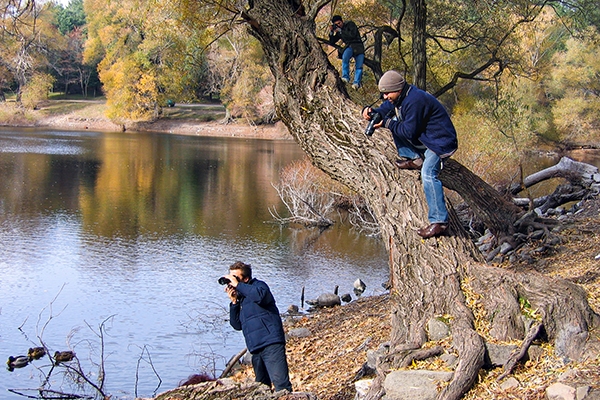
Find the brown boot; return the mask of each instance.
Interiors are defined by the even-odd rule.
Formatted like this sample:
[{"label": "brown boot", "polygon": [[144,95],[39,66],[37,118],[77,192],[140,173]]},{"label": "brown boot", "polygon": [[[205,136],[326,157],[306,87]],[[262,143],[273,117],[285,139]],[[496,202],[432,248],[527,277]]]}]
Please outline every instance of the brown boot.
[{"label": "brown boot", "polygon": [[444,223],[433,223],[426,227],[419,229],[417,232],[420,236],[426,239],[431,237],[438,236],[445,232],[448,226],[448,224]]},{"label": "brown boot", "polygon": [[401,169],[416,170],[420,170],[422,166],[423,162],[421,158],[417,158],[417,159],[400,160],[396,160],[396,166]]}]

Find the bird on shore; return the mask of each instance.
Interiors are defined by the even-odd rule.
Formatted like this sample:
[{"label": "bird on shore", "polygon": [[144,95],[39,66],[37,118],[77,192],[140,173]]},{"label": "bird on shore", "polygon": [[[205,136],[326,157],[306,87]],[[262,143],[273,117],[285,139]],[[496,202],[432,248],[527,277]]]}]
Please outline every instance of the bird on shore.
[{"label": "bird on shore", "polygon": [[71,351],[61,351],[63,352],[56,351],[54,355],[54,359],[56,364],[58,364],[61,362],[67,362],[72,361],[75,356],[75,353]]},{"label": "bird on shore", "polygon": [[354,285],[354,292],[356,296],[361,296],[364,292],[366,288],[366,284],[359,278],[354,282],[353,287]]},{"label": "bird on shore", "polygon": [[7,363],[7,370],[12,371],[16,368],[22,368],[26,366],[29,362],[30,360],[28,356],[16,356],[18,357],[9,356]]},{"label": "bird on shore", "polygon": [[29,348],[28,353],[28,357],[32,360],[37,360],[41,358],[46,355],[46,351],[44,347],[35,347],[33,348]]}]

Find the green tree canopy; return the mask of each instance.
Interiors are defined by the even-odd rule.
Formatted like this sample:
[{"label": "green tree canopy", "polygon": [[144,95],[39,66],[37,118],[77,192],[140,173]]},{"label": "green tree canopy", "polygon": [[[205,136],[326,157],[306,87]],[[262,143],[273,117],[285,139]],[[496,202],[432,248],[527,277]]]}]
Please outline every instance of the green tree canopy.
[{"label": "green tree canopy", "polygon": [[56,17],[58,29],[64,35],[72,31],[73,29],[83,27],[86,23],[86,17],[83,6],[83,0],[71,0],[66,7],[59,5]]}]

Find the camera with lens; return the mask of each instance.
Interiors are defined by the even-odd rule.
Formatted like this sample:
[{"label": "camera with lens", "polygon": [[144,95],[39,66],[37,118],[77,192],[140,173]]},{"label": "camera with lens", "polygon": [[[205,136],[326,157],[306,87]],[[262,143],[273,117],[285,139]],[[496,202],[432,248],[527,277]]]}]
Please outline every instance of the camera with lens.
[{"label": "camera with lens", "polygon": [[225,277],[221,277],[218,279],[218,283],[221,285],[224,285],[232,283],[231,282],[231,280]]},{"label": "camera with lens", "polygon": [[367,113],[370,118],[369,124],[368,125],[365,130],[365,135],[370,136],[368,137],[372,136],[375,130],[375,126],[383,120],[383,116],[378,112],[373,110]]},{"label": "camera with lens", "polygon": [[[226,277],[223,276],[218,279],[218,283],[221,285],[226,285],[231,283],[231,280]],[[234,275],[234,277],[239,283],[239,279],[238,277]]]}]

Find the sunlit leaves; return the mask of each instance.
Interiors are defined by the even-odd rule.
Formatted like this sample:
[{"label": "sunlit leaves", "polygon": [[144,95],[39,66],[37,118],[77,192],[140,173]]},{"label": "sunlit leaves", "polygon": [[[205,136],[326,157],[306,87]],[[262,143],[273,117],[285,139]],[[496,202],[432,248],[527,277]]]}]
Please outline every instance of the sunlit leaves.
[{"label": "sunlit leaves", "polygon": [[52,88],[54,81],[54,79],[51,75],[43,73],[36,73],[30,77],[28,81],[22,89],[21,94],[21,102],[23,106],[29,109],[35,109],[43,101],[47,99],[48,95]]},{"label": "sunlit leaves", "polygon": [[257,41],[247,35],[240,29],[234,29],[211,47],[209,62],[212,74],[216,74],[220,82],[220,98],[234,118],[244,118],[251,122],[267,122],[274,117],[274,106],[272,96],[272,90],[273,78],[264,58],[263,52]]},{"label": "sunlit leaves", "polygon": [[553,60],[554,67],[549,82],[549,93],[554,104],[552,108],[556,126],[560,131],[564,141],[581,143],[598,142],[600,138],[600,62],[598,55],[600,49],[600,36],[596,30],[590,28],[585,38],[572,38],[567,41],[565,51],[556,54]]},{"label": "sunlit leaves", "polygon": [[86,60],[102,59],[99,65],[100,76],[106,90],[111,118],[142,120],[151,120],[159,115],[160,106],[165,104],[167,99],[182,101],[193,97],[197,78],[196,71],[202,63],[202,53],[197,50],[204,45],[203,32],[191,29],[181,22],[182,16],[178,7],[179,2],[168,0],[153,0],[149,1],[127,0],[118,2],[110,0],[86,0],[85,5],[89,18],[89,38],[86,48]]},{"label": "sunlit leaves", "polygon": [[53,24],[53,7],[50,3],[41,5],[33,1],[22,2],[0,0],[0,35],[0,61],[5,71],[9,73],[17,84],[17,100],[21,99],[21,90],[35,74],[44,72],[49,63],[48,55],[61,48],[64,42]]}]

